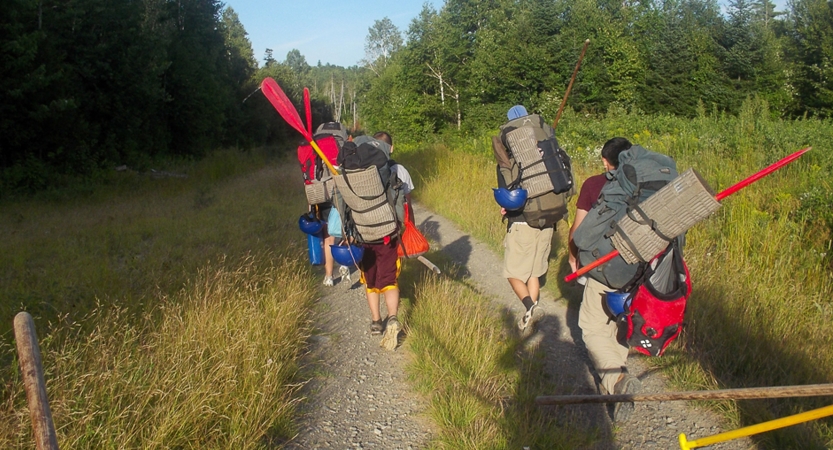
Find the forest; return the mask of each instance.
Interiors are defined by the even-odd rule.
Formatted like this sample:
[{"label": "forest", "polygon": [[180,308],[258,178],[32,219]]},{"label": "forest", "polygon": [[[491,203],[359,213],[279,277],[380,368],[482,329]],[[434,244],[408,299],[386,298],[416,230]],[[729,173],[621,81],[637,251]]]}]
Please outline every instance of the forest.
[{"label": "forest", "polygon": [[93,179],[102,171],[125,165],[140,171],[164,158],[198,158],[217,148],[245,148],[283,143],[292,135],[256,89],[266,75],[276,79],[298,105],[304,85],[312,89],[317,121],[336,118],[356,130],[385,128],[412,142],[434,133],[471,133],[498,126],[507,108],[519,102],[551,119],[557,111],[585,40],[591,42],[567,104],[569,109],[591,119],[613,107],[643,114],[693,117],[704,112],[736,114],[745,98],[756,96],[768,102],[770,114],[783,119],[830,117],[833,113],[833,2],[822,0],[791,0],[781,12],[768,0],[621,0],[447,0],[439,11],[427,4],[406,30],[398,30],[387,17],[379,19],[368,30],[363,63],[349,68],[327,65],[310,66],[298,50],[290,51],[281,62],[268,50],[259,63],[235,11],[218,0],[9,0],[0,19],[0,49],[3,61],[0,76],[0,184],[3,194],[23,194],[66,185],[71,179]]}]

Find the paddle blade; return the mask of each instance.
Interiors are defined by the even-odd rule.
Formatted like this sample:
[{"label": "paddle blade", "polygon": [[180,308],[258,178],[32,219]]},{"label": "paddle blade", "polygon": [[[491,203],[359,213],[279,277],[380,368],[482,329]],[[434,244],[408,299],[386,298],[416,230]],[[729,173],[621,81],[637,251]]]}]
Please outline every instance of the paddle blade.
[{"label": "paddle blade", "polygon": [[305,86],[303,92],[306,116],[306,120],[307,130],[310,136],[312,135],[312,115],[309,89]]},{"label": "paddle blade", "polygon": [[294,106],[274,79],[267,77],[262,81],[261,90],[273,106],[287,123],[304,136],[308,140],[312,140],[311,136],[304,127],[300,117]]}]

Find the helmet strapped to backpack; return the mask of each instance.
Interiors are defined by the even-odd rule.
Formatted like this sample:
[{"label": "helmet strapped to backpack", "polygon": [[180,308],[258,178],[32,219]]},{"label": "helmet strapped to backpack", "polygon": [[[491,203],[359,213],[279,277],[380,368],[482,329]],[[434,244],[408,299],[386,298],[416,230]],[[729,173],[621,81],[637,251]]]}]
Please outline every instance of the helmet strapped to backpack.
[{"label": "helmet strapped to backpack", "polygon": [[511,190],[502,187],[493,189],[494,198],[499,205],[509,211],[514,211],[522,208],[526,203],[528,195],[526,189],[518,188]]}]

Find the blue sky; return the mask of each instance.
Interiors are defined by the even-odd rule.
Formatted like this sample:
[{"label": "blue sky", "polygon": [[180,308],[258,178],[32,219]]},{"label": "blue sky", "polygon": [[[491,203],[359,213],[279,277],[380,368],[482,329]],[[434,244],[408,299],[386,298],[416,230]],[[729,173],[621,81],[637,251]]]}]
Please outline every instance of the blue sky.
[{"label": "blue sky", "polygon": [[[364,57],[364,46],[368,31],[375,21],[388,17],[404,35],[410,23],[419,13],[425,0],[356,0],[352,1],[334,0],[225,0],[226,6],[233,8],[248,33],[255,57],[262,66],[266,48],[272,48],[275,60],[284,61],[289,50],[298,49],[310,65],[316,65],[319,61],[345,67],[355,65]],[[427,0],[436,9],[440,9],[444,0]]]},{"label": "blue sky", "polygon": [[[403,34],[403,39],[410,23],[419,13],[426,1],[436,9],[440,9],[445,0],[356,0],[352,1],[336,0],[226,0],[226,5],[234,9],[246,30],[258,63],[262,65],[266,49],[271,47],[275,60],[284,61],[287,53],[293,49],[298,49],[311,66],[320,62],[346,67],[358,64],[364,56],[364,46],[368,31],[375,21],[388,17]],[[783,11],[787,0],[774,0],[778,11]],[[721,0],[722,5],[727,0]]]}]

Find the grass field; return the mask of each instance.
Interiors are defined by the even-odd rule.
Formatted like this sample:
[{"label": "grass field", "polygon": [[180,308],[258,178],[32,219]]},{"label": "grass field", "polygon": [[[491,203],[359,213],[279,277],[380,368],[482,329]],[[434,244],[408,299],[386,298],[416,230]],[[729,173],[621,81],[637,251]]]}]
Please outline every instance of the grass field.
[{"label": "grass field", "polygon": [[[829,143],[833,141],[833,122],[802,120],[788,122],[769,119],[766,104],[753,99],[747,102],[739,117],[703,113],[695,120],[647,116],[615,110],[602,120],[584,120],[568,113],[561,121],[557,135],[561,144],[573,158],[575,174],[579,181],[603,170],[598,156],[602,143],[613,136],[623,136],[649,149],[674,156],[681,172],[693,166],[717,192],[807,145],[815,148],[797,162],[725,200],[721,209],[712,217],[688,231],[686,256],[695,286],[688,308],[684,334],[663,357],[649,360],[664,370],[674,386],[683,389],[801,385],[833,382],[833,330],[829,325],[833,316],[833,259],[831,239],[833,193],[828,174],[833,173],[833,159]],[[430,145],[403,146],[396,158],[408,166],[421,188],[414,193],[420,202],[458,223],[461,227],[498,250],[504,231],[490,189],[496,185],[494,164],[487,135],[475,137],[451,136]],[[713,404],[740,427],[826,405],[823,398]],[[756,437],[763,448],[830,448],[833,444],[833,421],[823,420]],[[560,280],[547,286],[557,292],[567,271],[564,242],[568,223],[561,223],[555,241],[548,280]]]},{"label": "grass field", "polygon": [[[263,152],[226,151],[170,171],[187,173],[188,178],[153,178],[138,173],[120,173],[82,198],[57,196],[0,203],[0,313],[3,406],[0,410],[0,448],[32,448],[31,431],[13,348],[12,318],[20,309],[32,312],[39,333],[60,444],[66,448],[258,448],[279,445],[293,434],[299,376],[298,359],[313,320],[314,285],[296,222],[306,203],[290,163]],[[679,389],[833,383],[833,287],[831,239],[833,192],[831,188],[833,123],[808,120],[785,122],[768,119],[765,104],[750,100],[738,118],[704,113],[694,121],[613,111],[602,120],[588,120],[567,113],[557,130],[560,142],[572,156],[578,181],[601,171],[597,153],[605,140],[618,135],[675,158],[681,171],[693,166],[718,191],[805,145],[815,148],[798,162],[724,201],[724,208],[689,232],[686,256],[695,282],[684,334],[663,357],[652,360]],[[447,279],[421,279],[406,269],[402,281],[409,336],[405,349],[414,355],[409,371],[415,390],[430,399],[428,413],[440,431],[433,448],[515,448],[532,443],[536,448],[579,448],[595,439],[546,418],[533,403],[535,394],[552,390],[536,350],[525,350],[511,331],[513,322],[466,285]],[[397,157],[414,175],[416,199],[498,250],[505,230],[490,192],[496,177],[487,135],[446,136],[432,143],[398,143]],[[712,404],[740,426],[824,405],[821,399],[806,399]],[[829,419],[757,437],[762,448],[831,448],[833,432]],[[547,288],[558,292],[567,271],[565,247],[567,223],[561,223],[554,242]],[[429,256],[442,265],[440,254]]]},{"label": "grass field", "polygon": [[297,180],[287,176],[291,167],[265,152],[248,153],[227,151],[178,169],[189,177],[157,179],[134,173],[117,173],[109,183],[85,198],[59,201],[21,201],[0,205],[0,231],[6,238],[0,244],[0,301],[3,407],[0,411],[0,448],[33,448],[31,430],[10,330],[14,314],[23,309],[33,314],[40,339],[52,411],[62,448],[260,448],[269,443],[281,443],[293,435],[299,358],[310,330],[314,290],[296,218],[307,207]]}]

